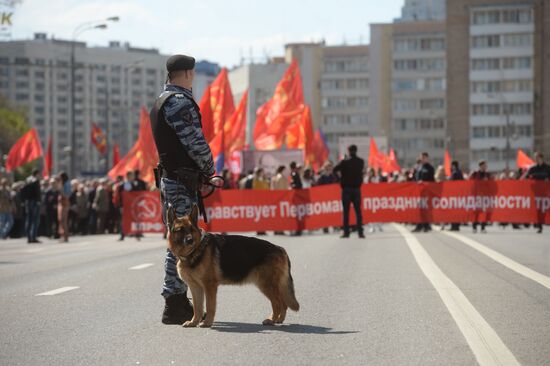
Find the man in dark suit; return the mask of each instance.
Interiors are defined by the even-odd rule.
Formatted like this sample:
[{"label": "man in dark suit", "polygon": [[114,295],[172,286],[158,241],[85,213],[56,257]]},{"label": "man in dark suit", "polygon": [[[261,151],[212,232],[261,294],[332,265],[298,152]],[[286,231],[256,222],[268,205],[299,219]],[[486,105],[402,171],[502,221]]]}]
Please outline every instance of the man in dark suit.
[{"label": "man in dark suit", "polygon": [[349,157],[341,161],[333,169],[334,173],[339,173],[341,176],[340,182],[342,190],[343,218],[343,233],[342,238],[349,238],[350,233],[349,220],[349,213],[350,205],[353,203],[357,221],[357,229],[359,238],[364,238],[361,208],[361,186],[363,182],[364,170],[364,160],[357,156],[357,146],[352,145],[348,147]]},{"label": "man in dark suit", "polygon": [[[420,182],[435,182],[434,172],[435,173],[434,167],[429,163],[429,155],[427,152],[423,152],[419,157],[420,163],[418,168],[415,173],[415,181]],[[427,232],[432,231],[430,223],[419,223],[412,232],[418,232],[422,231]]]}]

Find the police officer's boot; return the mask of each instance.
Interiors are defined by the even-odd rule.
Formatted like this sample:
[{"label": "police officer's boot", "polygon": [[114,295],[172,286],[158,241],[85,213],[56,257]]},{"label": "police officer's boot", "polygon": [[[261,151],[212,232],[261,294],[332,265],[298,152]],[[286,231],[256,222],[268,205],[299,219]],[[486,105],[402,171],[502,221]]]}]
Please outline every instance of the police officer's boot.
[{"label": "police officer's boot", "polygon": [[177,324],[182,325],[186,321],[191,320],[193,316],[193,307],[188,298],[186,293],[181,294],[175,294],[165,298],[165,306],[164,311],[162,317],[162,323],[167,324]]}]

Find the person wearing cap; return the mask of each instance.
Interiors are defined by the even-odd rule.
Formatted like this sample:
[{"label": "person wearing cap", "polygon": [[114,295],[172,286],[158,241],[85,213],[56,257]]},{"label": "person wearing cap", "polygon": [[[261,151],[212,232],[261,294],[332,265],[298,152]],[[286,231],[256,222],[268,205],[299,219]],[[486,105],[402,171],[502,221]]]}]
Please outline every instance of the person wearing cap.
[{"label": "person wearing cap", "polygon": [[[150,114],[152,131],[159,156],[159,178],[162,209],[164,222],[167,226],[166,214],[169,206],[173,208],[178,217],[190,214],[193,204],[198,202],[197,182],[200,176],[210,176],[214,174],[214,164],[211,150],[203,134],[199,107],[193,98],[192,87],[194,77],[195,58],[183,55],[173,55],[166,61],[166,68],[168,73],[167,82],[163,91],[157,99]],[[176,267],[177,259],[168,249],[165,258],[165,274],[162,295],[165,299],[165,306],[162,318],[163,324],[182,324],[193,317],[193,308],[187,297],[187,285],[179,278]]]}]

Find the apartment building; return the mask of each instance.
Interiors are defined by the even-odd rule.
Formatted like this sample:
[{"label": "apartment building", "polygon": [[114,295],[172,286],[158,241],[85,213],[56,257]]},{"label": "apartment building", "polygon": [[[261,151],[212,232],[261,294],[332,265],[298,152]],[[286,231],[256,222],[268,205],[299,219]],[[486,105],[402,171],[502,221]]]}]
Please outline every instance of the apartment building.
[{"label": "apartment building", "polygon": [[237,106],[246,90],[249,90],[247,106],[247,118],[246,141],[253,148],[253,142],[252,137],[256,119],[256,113],[257,109],[272,97],[278,82],[280,81],[288,66],[282,58],[275,58],[264,64],[254,63],[240,66],[233,69],[228,72],[228,77],[232,90],[235,106]]},{"label": "apartment building", "polygon": [[369,119],[378,121],[382,135],[388,137],[389,146],[394,148],[400,163],[404,166],[412,166],[421,152],[428,152],[436,165],[442,163],[444,152],[447,142],[445,133],[446,123],[446,95],[445,22],[437,21],[418,21],[387,24],[371,24],[371,76],[370,92],[372,103],[369,112]]},{"label": "apartment building", "polygon": [[461,161],[468,162],[471,169],[476,168],[478,160],[486,160],[491,171],[500,171],[507,168],[515,169],[515,152],[519,147],[529,154],[537,150],[550,154],[550,106],[544,102],[550,91],[549,81],[550,57],[545,49],[550,41],[550,5],[543,1],[473,0],[448,1],[447,8],[448,24],[447,81],[448,117],[449,123],[448,136],[452,143],[452,149]]},{"label": "apartment building", "polygon": [[377,126],[373,126],[368,119],[369,97],[369,47],[365,45],[351,45],[329,46],[322,43],[305,43],[289,44],[285,46],[285,57],[288,63],[297,58],[301,70],[305,101],[311,106],[313,123],[315,127],[320,127],[325,134],[330,151],[330,157],[334,160],[338,158],[339,142],[344,137],[368,137],[379,130]]},{"label": "apartment building", "polygon": [[446,16],[446,0],[405,0],[401,13],[401,17],[394,20],[395,23],[400,22],[429,21],[439,20],[440,21],[444,20]]},{"label": "apartment building", "polygon": [[[108,133],[110,145],[117,142],[123,155],[133,146],[138,134],[140,110],[142,106],[149,109],[163,87],[166,79],[165,62],[169,56],[160,54],[157,49],[142,49],[118,42],[111,42],[108,47],[89,47],[84,43],[48,38],[44,33],[37,33],[34,39],[0,42],[0,93],[25,109],[30,126],[36,128],[44,146],[51,135],[53,139],[53,172],[70,171],[71,155],[75,163],[75,175],[100,174],[112,166],[105,155],[101,155],[91,143],[90,134],[92,123],[95,123]],[[197,73],[196,83],[202,90],[216,76],[219,66],[208,63],[198,63],[197,67],[205,70]],[[73,46],[75,51],[75,96],[74,100],[75,146],[71,147],[72,120],[71,111],[71,50]]]}]

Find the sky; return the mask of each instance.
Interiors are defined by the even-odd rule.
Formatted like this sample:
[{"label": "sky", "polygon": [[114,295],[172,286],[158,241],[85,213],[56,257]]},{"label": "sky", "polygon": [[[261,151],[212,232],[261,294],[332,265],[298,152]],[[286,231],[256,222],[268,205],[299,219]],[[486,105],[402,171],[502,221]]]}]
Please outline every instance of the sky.
[{"label": "sky", "polygon": [[111,16],[120,16],[120,22],[110,24],[106,30],[89,30],[78,36],[78,40],[85,41],[91,46],[106,46],[109,41],[129,42],[134,47],[156,48],[165,54],[181,53],[191,55],[200,60],[205,59],[229,67],[239,64],[242,57],[248,60],[264,61],[266,57],[281,56],[284,52],[284,44],[295,42],[325,41],[327,45],[369,43],[369,24],[391,22],[394,18],[399,17],[404,0],[278,0],[274,1],[232,0],[158,0],[154,1],[136,0],[24,0],[16,8],[13,18],[12,39],[31,39],[35,32],[43,32],[61,39],[71,39],[74,28],[85,22],[104,19]]}]

